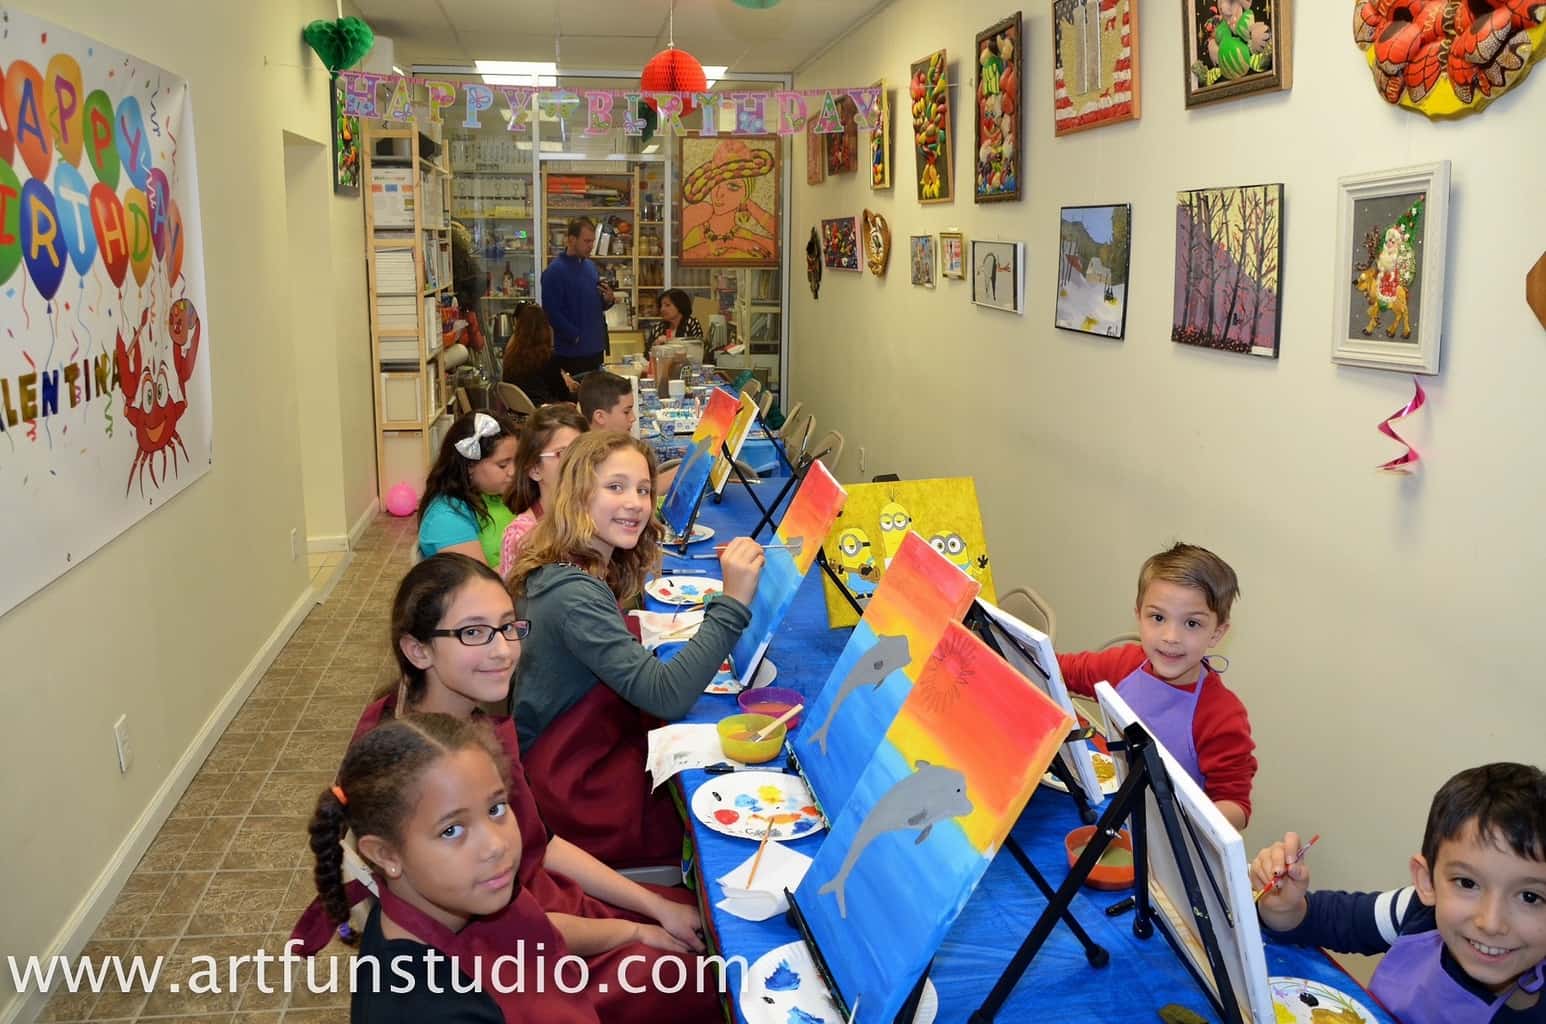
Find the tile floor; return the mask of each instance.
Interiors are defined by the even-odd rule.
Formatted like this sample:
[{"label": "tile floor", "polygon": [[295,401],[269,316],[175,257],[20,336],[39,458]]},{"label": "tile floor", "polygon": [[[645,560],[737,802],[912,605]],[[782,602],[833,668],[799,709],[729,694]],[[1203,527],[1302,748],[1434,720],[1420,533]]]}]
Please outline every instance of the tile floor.
[{"label": "tile floor", "polygon": [[[214,995],[170,991],[169,981],[186,982],[194,969],[193,956],[251,955],[257,948],[279,952],[295,919],[314,895],[306,828],[317,794],[330,782],[364,704],[394,673],[386,638],[391,597],[409,562],[415,535],[412,521],[381,517],[370,527],[355,552],[313,556],[313,587],[326,599],[309,614],[211,752],[82,954],[98,960],[112,955],[168,958],[155,993],[60,994],[48,1003],[39,1021],[166,1021],[181,1024],[348,1024],[348,994],[311,994],[302,966],[289,994],[276,984],[277,967],[267,971],[274,994],[258,992],[252,967],[246,969],[238,992]],[[336,942],[312,968],[320,988],[334,969],[346,980],[348,949]]]}]

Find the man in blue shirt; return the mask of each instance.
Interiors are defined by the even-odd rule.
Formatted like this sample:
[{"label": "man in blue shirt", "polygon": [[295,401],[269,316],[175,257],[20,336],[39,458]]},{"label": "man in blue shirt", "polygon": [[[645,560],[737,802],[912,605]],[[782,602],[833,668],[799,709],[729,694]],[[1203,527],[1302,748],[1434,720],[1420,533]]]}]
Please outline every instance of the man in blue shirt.
[{"label": "man in blue shirt", "polygon": [[555,361],[562,370],[576,374],[600,368],[609,349],[609,337],[603,313],[615,303],[615,295],[609,283],[601,279],[596,264],[588,259],[597,236],[594,223],[584,216],[568,221],[564,252],[556,257],[543,272],[541,280],[542,306],[553,328]]}]

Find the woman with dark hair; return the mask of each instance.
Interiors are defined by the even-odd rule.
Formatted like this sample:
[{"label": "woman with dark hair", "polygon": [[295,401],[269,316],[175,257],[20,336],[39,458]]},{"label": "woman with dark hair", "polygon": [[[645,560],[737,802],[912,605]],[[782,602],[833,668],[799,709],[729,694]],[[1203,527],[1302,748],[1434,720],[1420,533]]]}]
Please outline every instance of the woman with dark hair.
[{"label": "woman with dark hair", "polygon": [[511,336],[505,348],[501,380],[520,388],[536,407],[555,402],[572,402],[576,385],[573,379],[561,369],[554,355],[553,330],[541,306],[525,305],[518,310]]},{"label": "woman with dark hair", "polygon": [[682,289],[672,288],[662,292],[657,300],[660,319],[651,330],[648,342],[652,345],[656,342],[689,338],[700,339],[705,337],[704,331],[698,320],[692,316],[693,305],[691,296]]}]

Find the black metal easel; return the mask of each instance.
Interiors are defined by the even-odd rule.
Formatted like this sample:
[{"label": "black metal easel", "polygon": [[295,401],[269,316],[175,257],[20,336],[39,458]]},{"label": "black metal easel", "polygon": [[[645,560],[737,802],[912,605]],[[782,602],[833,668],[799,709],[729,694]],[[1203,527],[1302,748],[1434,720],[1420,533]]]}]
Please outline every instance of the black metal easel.
[{"label": "black metal easel", "polygon": [[[1139,723],[1124,729],[1124,742],[1110,744],[1113,750],[1126,750],[1129,773],[1101,816],[1095,833],[1061,886],[1057,890],[982,1005],[969,1017],[970,1024],[991,1024],[1024,973],[1121,827],[1130,816],[1134,867],[1135,935],[1143,939],[1151,937],[1158,913],[1150,900],[1148,885],[1146,794],[1152,793],[1202,941],[1218,994],[1202,986],[1224,1024],[1245,1024],[1203,896],[1187,840],[1191,828],[1177,804],[1175,794],[1156,742]],[[1201,865],[1216,893],[1218,885],[1204,859]]]}]

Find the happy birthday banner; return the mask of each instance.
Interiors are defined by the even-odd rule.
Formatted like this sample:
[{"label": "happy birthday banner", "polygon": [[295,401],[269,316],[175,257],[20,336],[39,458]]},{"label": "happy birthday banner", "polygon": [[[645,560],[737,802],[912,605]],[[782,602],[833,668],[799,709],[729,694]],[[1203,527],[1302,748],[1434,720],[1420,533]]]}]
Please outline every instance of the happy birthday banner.
[{"label": "happy birthday banner", "polygon": [[5,612],[80,562],[207,471],[211,463],[210,369],[202,322],[205,288],[190,97],[186,81],[152,64],[12,9],[0,35],[0,342],[0,501],[6,509],[0,539],[0,611]]},{"label": "happy birthday banner", "polygon": [[[413,118],[413,87],[424,88],[432,121],[441,121],[445,110],[457,104],[459,89],[466,108],[462,126],[473,130],[482,127],[482,115],[494,107],[498,95],[508,112],[508,132],[526,134],[536,114],[586,107],[585,136],[611,135],[619,122],[625,135],[641,136],[647,126],[640,109],[648,103],[659,113],[658,133],[688,134],[683,118],[698,113],[700,137],[718,136],[720,110],[735,111],[734,135],[796,135],[809,129],[818,134],[837,134],[844,130],[838,104],[846,97],[856,106],[855,127],[873,132],[879,123],[879,86],[841,89],[727,93],[584,90],[456,82],[451,80],[347,71],[339,73],[345,88],[347,114],[368,119],[407,121]],[[388,90],[384,109],[380,102],[383,86]]]}]

